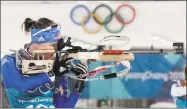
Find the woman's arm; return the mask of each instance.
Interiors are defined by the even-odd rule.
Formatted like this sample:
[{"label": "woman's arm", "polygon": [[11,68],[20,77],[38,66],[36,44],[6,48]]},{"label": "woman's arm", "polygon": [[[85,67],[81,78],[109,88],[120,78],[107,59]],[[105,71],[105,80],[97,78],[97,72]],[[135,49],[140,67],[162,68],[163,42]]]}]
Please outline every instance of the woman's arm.
[{"label": "woman's arm", "polygon": [[73,90],[68,98],[68,94],[67,93],[61,94],[60,92],[54,95],[54,98],[55,108],[74,108],[75,107],[78,100],[80,96],[80,93],[75,90]]},{"label": "woman's arm", "polygon": [[54,95],[54,99],[55,107],[58,108],[73,108],[75,107],[77,103],[84,88],[85,84],[85,82],[83,81],[79,81],[79,79],[76,83],[74,90],[70,93],[69,98],[68,95],[67,91],[65,92],[63,91],[67,89],[67,81],[64,77],[63,79],[60,80],[62,81],[57,81],[61,83],[59,84],[58,85],[59,89],[57,93]]}]

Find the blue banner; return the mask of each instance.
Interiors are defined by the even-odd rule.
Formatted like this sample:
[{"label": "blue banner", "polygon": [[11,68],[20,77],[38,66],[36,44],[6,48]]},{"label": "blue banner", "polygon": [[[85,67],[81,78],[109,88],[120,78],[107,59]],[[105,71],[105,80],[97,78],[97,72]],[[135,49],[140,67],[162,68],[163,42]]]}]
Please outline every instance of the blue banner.
[{"label": "blue banner", "polygon": [[[184,77],[183,68],[185,64],[185,60],[182,55],[172,54],[167,55],[157,54],[135,54],[135,60],[130,62],[132,67],[132,68],[128,75],[124,77],[120,78],[116,78],[108,80],[87,82],[83,93],[81,97],[83,98],[96,99],[104,99],[108,98],[113,99],[120,99],[149,98],[171,98],[170,93],[170,89],[172,84],[173,84],[172,80],[181,79],[185,78]],[[110,64],[108,63],[96,62],[90,64],[89,69],[93,69],[96,67],[101,66],[105,64]],[[114,72],[118,70],[115,69],[110,69],[110,72]],[[123,69],[122,67],[118,69]]]}]

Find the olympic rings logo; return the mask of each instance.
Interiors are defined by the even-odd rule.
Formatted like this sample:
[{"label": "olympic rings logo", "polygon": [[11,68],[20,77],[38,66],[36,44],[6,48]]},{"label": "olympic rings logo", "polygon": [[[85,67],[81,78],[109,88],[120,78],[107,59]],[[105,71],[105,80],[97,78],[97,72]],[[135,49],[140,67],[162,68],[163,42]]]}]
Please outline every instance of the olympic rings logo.
[{"label": "olympic rings logo", "polygon": [[[90,34],[94,34],[98,32],[102,29],[102,27],[103,25],[105,29],[110,33],[118,33],[122,31],[124,27],[124,25],[126,25],[132,23],[134,20],[136,15],[136,11],[135,11],[134,7],[130,6],[132,5],[127,4],[123,4],[118,7],[114,13],[113,11],[109,6],[105,4],[101,4],[96,7],[93,12],[90,11],[87,6],[80,4],[82,5],[77,5],[72,9],[70,13],[70,17],[72,22],[77,25],[82,26],[83,30],[88,33]],[[125,7],[130,8],[132,10],[133,14],[132,18],[130,20],[126,21],[124,19],[119,13],[120,9],[124,8]],[[83,17],[82,21],[80,22],[75,21],[74,16],[74,11],[79,8],[82,8],[86,10],[87,11],[87,15]],[[85,26],[90,20],[91,18],[92,17],[99,26],[95,31],[89,31]],[[108,26],[108,25],[112,20],[114,16],[121,25],[120,29],[118,30],[111,30]],[[103,21],[101,18],[96,12],[101,8],[103,7],[106,8],[110,11],[110,13]]]}]

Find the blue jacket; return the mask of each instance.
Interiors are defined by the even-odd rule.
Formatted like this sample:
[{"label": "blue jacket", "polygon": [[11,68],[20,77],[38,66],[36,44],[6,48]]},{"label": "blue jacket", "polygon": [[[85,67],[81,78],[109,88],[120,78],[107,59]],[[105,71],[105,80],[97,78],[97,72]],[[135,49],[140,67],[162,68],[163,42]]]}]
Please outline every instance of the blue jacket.
[{"label": "blue jacket", "polygon": [[[35,108],[57,108],[55,107],[63,108],[65,107],[74,108],[77,102],[80,95],[81,94],[75,91],[72,91],[69,97],[65,94],[55,93],[54,87],[56,87],[55,85],[50,79],[46,73],[43,73],[30,76],[26,76],[22,75],[20,70],[16,68],[15,60],[15,56],[4,56],[1,62],[1,74],[6,90],[7,97],[11,108],[28,108],[26,107]],[[67,84],[67,80],[65,79],[61,79],[58,84]],[[66,77],[62,77],[60,78],[64,78]]]}]

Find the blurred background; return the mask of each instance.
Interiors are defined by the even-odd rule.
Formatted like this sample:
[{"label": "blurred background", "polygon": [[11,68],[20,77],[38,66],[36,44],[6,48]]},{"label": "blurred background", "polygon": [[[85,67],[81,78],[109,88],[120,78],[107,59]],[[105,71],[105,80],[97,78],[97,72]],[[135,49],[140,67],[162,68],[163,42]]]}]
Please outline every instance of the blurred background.
[{"label": "blurred background", "polygon": [[[130,46],[135,47],[140,49],[145,48],[172,48],[173,42],[183,42],[186,51],[186,1],[14,1],[1,1],[1,57],[7,53],[9,53],[9,49],[16,49],[23,48],[24,44],[30,42],[30,36],[25,34],[22,30],[21,26],[25,19],[29,17],[34,20],[36,20],[42,17],[46,17],[55,21],[61,25],[61,35],[72,37],[80,46],[87,47],[97,42],[105,36],[114,35],[121,35],[130,38]],[[77,107],[88,108],[93,107],[111,107],[115,108],[118,107],[141,108],[174,108],[176,107],[170,93],[172,82],[172,80],[184,78],[183,68],[186,63],[185,56],[178,54],[153,54],[149,53],[141,54],[135,53],[135,60],[131,62],[132,69],[127,76],[108,80],[88,82],[81,97],[76,106]],[[129,24],[125,25],[122,31],[117,33],[109,33],[103,26],[99,32],[92,34],[85,32],[82,27],[72,22],[70,14],[74,7],[81,4],[83,4],[88,7],[91,12],[100,4],[107,4],[114,12],[121,4],[130,4],[135,10],[136,15],[133,21]],[[83,9],[76,9],[73,17],[79,22],[81,22],[83,18],[88,13]],[[132,10],[122,8],[119,12],[124,19],[130,19],[133,17]],[[1,86],[1,107],[4,108],[9,107],[5,93],[5,89]],[[107,27],[113,30],[120,29],[121,25],[114,17]],[[97,30],[98,24],[91,18],[89,22],[85,26],[88,30],[93,31]],[[103,19],[111,13],[106,9],[101,9],[96,13]],[[98,62],[89,64],[89,69],[92,69],[107,63],[101,62]],[[75,80],[71,80],[70,84],[74,84]],[[116,69],[111,69],[111,72],[115,72]]]}]

